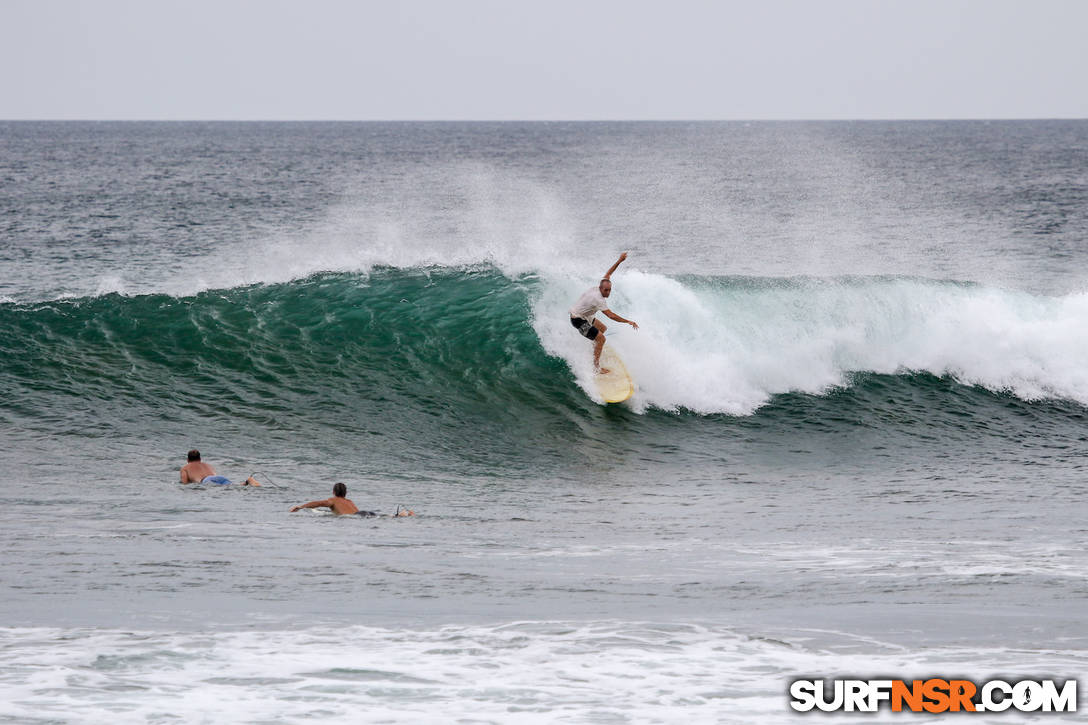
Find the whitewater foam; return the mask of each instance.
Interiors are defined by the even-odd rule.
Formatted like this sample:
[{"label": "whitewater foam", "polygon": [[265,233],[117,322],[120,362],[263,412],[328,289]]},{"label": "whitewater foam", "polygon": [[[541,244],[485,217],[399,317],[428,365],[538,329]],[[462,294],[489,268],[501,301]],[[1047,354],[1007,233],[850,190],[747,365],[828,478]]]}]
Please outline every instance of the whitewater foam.
[{"label": "whitewater foam", "polygon": [[[610,342],[624,358],[639,387],[631,407],[745,415],[767,403],[774,395],[796,392],[818,395],[850,384],[852,373],[898,374],[924,372],[1029,400],[1059,398],[1088,403],[1088,293],[1050,297],[961,283],[899,278],[780,279],[694,278],[673,279],[632,269],[616,276],[611,303],[621,315],[640,323],[637,332],[608,319]],[[534,307],[534,326],[546,350],[566,360],[583,388],[592,396],[589,348],[565,323],[567,306],[581,288],[573,283],[548,281]]]},{"label": "whitewater foam", "polygon": [[[911,678],[946,673],[982,678],[1011,671],[1073,675],[1085,667],[1082,652],[1055,650],[954,649],[912,650],[833,632],[799,631],[785,640],[749,636],[724,628],[686,624],[598,621],[594,622],[514,622],[493,626],[451,626],[420,630],[350,626],[288,631],[166,633],[105,630],[11,629],[0,631],[0,716],[16,719],[110,720],[277,721],[315,718],[340,722],[433,722],[437,720],[540,723],[565,722],[792,722],[799,718],[788,708],[787,683],[798,676],[873,673]],[[870,718],[876,721],[925,721],[928,717],[885,711]],[[819,644],[840,640],[834,651]]]}]

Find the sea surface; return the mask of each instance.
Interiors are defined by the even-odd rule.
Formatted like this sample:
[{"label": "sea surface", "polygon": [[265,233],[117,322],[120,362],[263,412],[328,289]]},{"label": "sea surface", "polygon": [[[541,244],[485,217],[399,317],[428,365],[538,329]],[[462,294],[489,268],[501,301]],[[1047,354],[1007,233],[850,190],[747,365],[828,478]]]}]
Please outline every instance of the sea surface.
[{"label": "sea surface", "polygon": [[[788,684],[798,677],[1078,678],[1088,699],[1088,121],[783,123],[0,123],[0,721],[20,723],[784,723],[812,719],[789,709]],[[638,388],[630,402],[605,406],[593,388],[590,347],[568,323],[567,307],[625,251],[630,255],[613,277],[612,307],[640,329],[609,321],[608,342],[623,356]],[[262,488],[179,485],[178,470],[192,447],[232,480],[255,474]],[[327,497],[338,480],[358,506],[388,514],[407,506],[417,517],[343,518],[290,506]],[[1081,714],[974,716],[972,723],[1074,722]],[[846,722],[933,722],[889,711]]]}]

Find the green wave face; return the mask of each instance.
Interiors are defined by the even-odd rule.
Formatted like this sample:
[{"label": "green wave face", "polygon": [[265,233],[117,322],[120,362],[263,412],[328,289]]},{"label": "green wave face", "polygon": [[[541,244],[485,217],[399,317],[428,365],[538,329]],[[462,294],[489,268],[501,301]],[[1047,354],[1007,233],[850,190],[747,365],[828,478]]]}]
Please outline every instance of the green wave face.
[{"label": "green wave face", "polygon": [[243,435],[252,430],[286,441],[304,438],[334,450],[363,436],[368,445],[441,456],[444,451],[471,460],[484,439],[517,428],[530,431],[566,409],[588,411],[595,406],[575,387],[564,362],[545,353],[528,322],[531,279],[513,283],[492,270],[421,272],[380,271],[370,275],[330,274],[286,284],[208,292],[182,299],[161,295],[126,297],[115,295],[44,303],[0,305],[0,381],[8,393],[0,410],[8,424],[34,433],[85,436],[171,435],[180,428],[204,426],[218,434]]}]

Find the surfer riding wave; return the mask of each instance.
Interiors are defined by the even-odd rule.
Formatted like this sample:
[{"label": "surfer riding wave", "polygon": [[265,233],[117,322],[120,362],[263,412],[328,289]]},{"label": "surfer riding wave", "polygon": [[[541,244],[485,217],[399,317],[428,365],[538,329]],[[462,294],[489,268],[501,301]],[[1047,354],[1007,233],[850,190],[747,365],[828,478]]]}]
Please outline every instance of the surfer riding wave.
[{"label": "surfer riding wave", "polygon": [[599,312],[615,321],[628,324],[637,330],[639,326],[635,322],[621,317],[609,309],[607,299],[610,295],[612,287],[610,276],[628,256],[625,251],[605,274],[596,288],[591,288],[582,294],[569,310],[571,324],[585,337],[594,343],[594,370],[601,374],[608,374],[610,370],[600,368],[600,356],[606,340],[604,333],[608,327],[594,316]]}]

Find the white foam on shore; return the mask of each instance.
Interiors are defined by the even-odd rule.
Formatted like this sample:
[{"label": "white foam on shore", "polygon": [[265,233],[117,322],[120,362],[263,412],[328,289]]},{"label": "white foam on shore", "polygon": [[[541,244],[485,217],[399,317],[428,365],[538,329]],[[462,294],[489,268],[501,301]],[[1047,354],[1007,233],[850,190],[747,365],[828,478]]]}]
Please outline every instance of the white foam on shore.
[{"label": "white foam on shore", "polygon": [[[765,723],[793,722],[806,717],[788,709],[788,682],[800,676],[894,675],[909,678],[952,673],[978,680],[1012,672],[1065,676],[1083,674],[1088,661],[1082,651],[953,649],[909,650],[866,640],[851,640],[837,652],[810,646],[829,634],[817,631],[791,642],[751,637],[720,627],[600,621],[596,622],[514,622],[493,626],[450,626],[424,630],[326,626],[309,630],[175,633],[45,629],[0,629],[0,718],[75,721],[291,722],[315,718],[335,722],[606,722],[663,723],[686,722]],[[905,722],[928,719],[886,711],[865,720]]]}]

